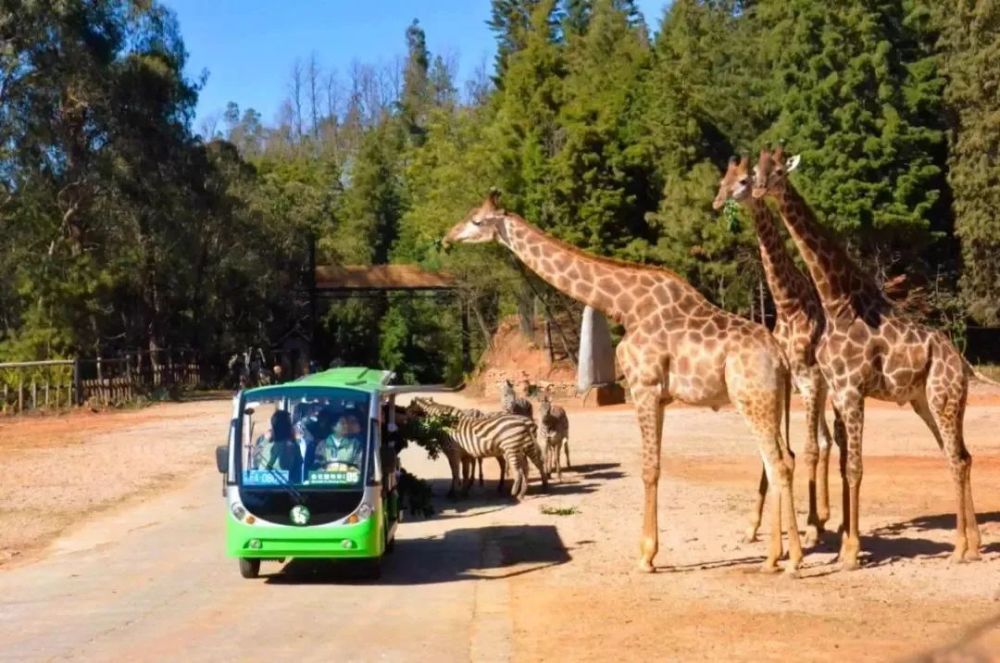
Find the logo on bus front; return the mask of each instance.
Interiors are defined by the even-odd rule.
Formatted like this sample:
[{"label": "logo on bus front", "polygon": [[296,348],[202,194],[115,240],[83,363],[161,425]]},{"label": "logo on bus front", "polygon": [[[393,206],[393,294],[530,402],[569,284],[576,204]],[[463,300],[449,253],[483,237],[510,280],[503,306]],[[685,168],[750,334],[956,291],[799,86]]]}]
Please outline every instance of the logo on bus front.
[{"label": "logo on bus front", "polygon": [[307,525],[310,519],[310,513],[307,507],[303,505],[297,505],[290,510],[290,520],[296,525],[302,526]]}]

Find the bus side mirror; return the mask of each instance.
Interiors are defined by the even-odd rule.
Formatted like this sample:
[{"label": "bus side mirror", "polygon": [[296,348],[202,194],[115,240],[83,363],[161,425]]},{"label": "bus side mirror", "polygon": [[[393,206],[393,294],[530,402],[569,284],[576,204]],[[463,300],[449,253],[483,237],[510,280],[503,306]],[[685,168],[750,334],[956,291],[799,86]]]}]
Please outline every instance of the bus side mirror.
[{"label": "bus side mirror", "polygon": [[216,448],[216,462],[219,473],[227,474],[229,469],[229,460],[228,445],[223,445]]}]

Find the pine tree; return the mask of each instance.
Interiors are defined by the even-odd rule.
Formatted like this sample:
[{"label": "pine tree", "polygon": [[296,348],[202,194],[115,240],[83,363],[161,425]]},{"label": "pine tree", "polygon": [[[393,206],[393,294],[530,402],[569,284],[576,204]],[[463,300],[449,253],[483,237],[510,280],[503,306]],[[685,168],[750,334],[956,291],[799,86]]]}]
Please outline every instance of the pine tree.
[{"label": "pine tree", "polygon": [[767,68],[773,72],[772,103],[777,119],[764,138],[785,141],[787,148],[804,156],[796,182],[820,219],[882,263],[918,264],[930,241],[931,218],[937,209],[945,185],[941,160],[944,135],[940,128],[941,86],[935,83],[931,54],[923,49],[908,20],[908,5],[898,0],[883,0],[839,6],[802,0],[763,0],[756,5]]},{"label": "pine tree", "polygon": [[359,151],[349,170],[349,187],[344,196],[344,223],[339,227],[336,239],[336,249],[346,262],[353,264],[384,264],[388,262],[390,251],[399,233],[399,224],[406,207],[406,198],[403,177],[404,130],[396,118],[385,116],[382,121],[365,133]]},{"label": "pine tree", "polygon": [[982,324],[995,325],[1000,323],[1000,186],[996,178],[1000,166],[1000,77],[1000,3],[995,0],[961,0],[942,12],[941,44],[944,72],[947,77],[946,97],[951,125],[950,129],[949,182],[954,194],[955,230],[960,239],[963,264],[961,283],[969,314]]},{"label": "pine tree", "polygon": [[747,97],[753,85],[746,50],[752,42],[741,3],[698,0],[676,0],[665,15],[656,40],[654,66],[643,87],[643,131],[637,140],[655,157],[656,182],[662,194],[658,210],[648,218],[659,235],[647,258],[676,270],[717,304],[736,310],[745,309],[757,280],[753,266],[756,258],[750,225],[736,223],[712,210],[711,203],[722,166],[735,151],[748,148],[746,136],[759,132]]},{"label": "pine tree", "polygon": [[630,26],[628,13],[617,8],[614,0],[594,0],[585,34],[571,35],[566,46],[567,74],[563,86],[564,103],[559,114],[560,147],[553,160],[555,187],[550,195],[557,210],[551,222],[553,231],[567,240],[594,251],[605,253],[620,253],[634,243],[643,244],[650,232],[643,218],[646,212],[655,209],[658,192],[650,181],[652,155],[638,144],[636,92],[649,60],[649,49],[644,30]]},{"label": "pine tree", "polygon": [[[508,59],[510,55],[524,48],[528,35],[532,29],[532,16],[536,9],[545,0],[491,0],[491,15],[487,23],[491,30],[495,33],[497,41],[496,70],[494,82],[500,88],[507,69]],[[555,14],[550,10],[551,19],[555,21]]]},{"label": "pine tree", "polygon": [[412,141],[418,144],[423,140],[427,111],[432,101],[434,92],[429,79],[430,58],[426,45],[426,35],[415,18],[406,31],[406,38],[408,55],[403,74],[403,87],[400,102],[400,117]]},{"label": "pine tree", "polygon": [[557,42],[553,24],[555,0],[541,0],[534,9],[529,29],[522,35],[522,47],[509,55],[496,100],[498,111],[490,130],[490,140],[495,148],[495,156],[506,203],[534,222],[547,226],[554,213],[551,196],[553,177],[552,158],[558,150],[559,111],[563,101],[563,79],[565,75],[564,47]]}]

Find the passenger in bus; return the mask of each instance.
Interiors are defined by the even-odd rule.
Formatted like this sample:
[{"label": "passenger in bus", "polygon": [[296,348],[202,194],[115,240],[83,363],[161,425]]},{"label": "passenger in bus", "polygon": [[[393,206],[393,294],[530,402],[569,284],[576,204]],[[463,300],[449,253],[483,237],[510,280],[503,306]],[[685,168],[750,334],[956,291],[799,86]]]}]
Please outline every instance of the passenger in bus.
[{"label": "passenger in bus", "polygon": [[331,409],[324,407],[317,412],[315,416],[300,420],[298,430],[304,449],[304,456],[307,468],[314,469],[321,467],[325,464],[322,457],[325,442],[332,433],[333,429],[334,415]]},{"label": "passenger in bus", "polygon": [[[345,463],[360,468],[363,449],[363,442],[359,436],[352,434],[352,425],[350,421],[351,415],[345,415],[338,419],[331,435],[317,448],[316,455],[318,464],[323,465],[334,463]],[[356,425],[360,430],[360,424]]]},{"label": "passenger in bus", "polygon": [[300,474],[303,462],[302,453],[296,440],[290,414],[286,411],[278,410],[271,415],[271,431],[258,442],[255,460],[258,469],[273,469],[289,471],[289,476],[295,477]]},{"label": "passenger in bus", "polygon": [[363,437],[362,426],[358,417],[353,414],[344,415],[348,421],[348,435],[359,439]]}]

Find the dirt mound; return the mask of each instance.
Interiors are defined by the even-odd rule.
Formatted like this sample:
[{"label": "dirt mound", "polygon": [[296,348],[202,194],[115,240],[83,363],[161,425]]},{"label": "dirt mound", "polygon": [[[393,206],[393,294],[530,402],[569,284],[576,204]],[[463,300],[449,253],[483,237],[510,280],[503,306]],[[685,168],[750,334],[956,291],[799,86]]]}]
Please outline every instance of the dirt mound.
[{"label": "dirt mound", "polygon": [[[519,395],[526,395],[537,389],[551,388],[553,395],[558,398],[576,397],[576,369],[572,361],[558,351],[551,362],[549,350],[545,346],[544,323],[536,319],[532,339],[525,336],[520,329],[518,316],[514,315],[503,319],[492,339],[491,348],[483,355],[469,385],[474,394],[499,401],[500,385],[504,379],[512,380]],[[552,339],[556,348],[560,348],[559,340]]]}]

